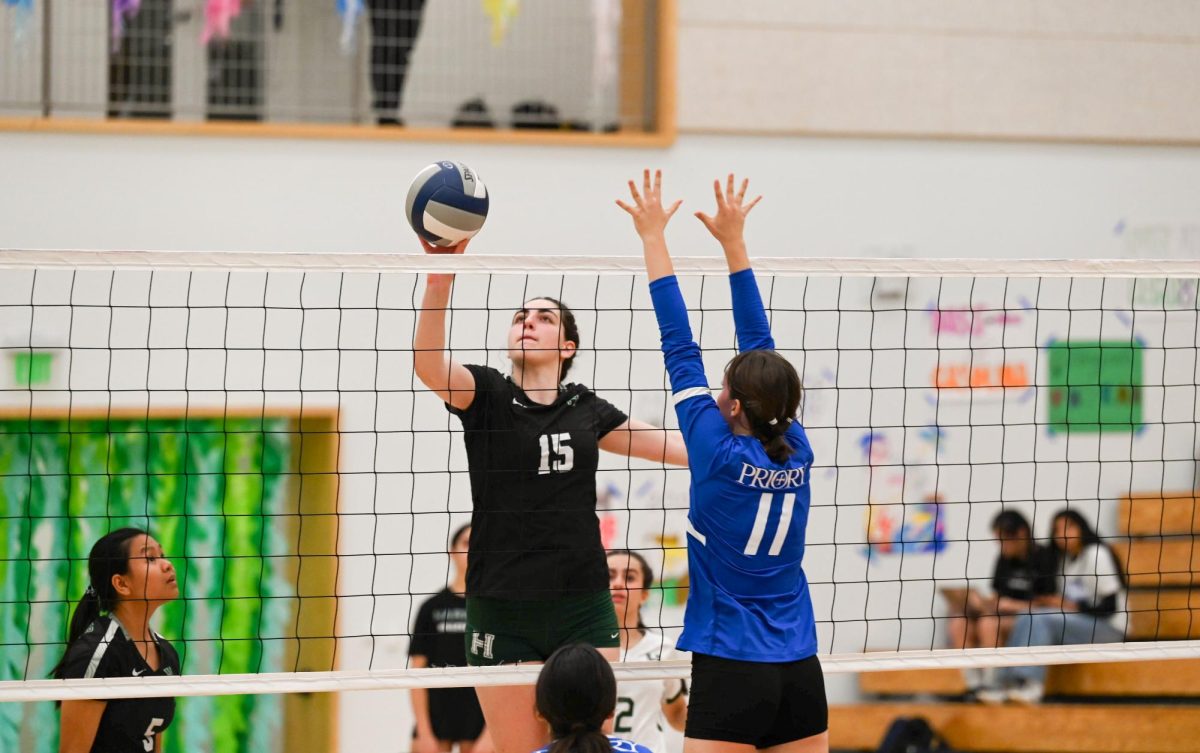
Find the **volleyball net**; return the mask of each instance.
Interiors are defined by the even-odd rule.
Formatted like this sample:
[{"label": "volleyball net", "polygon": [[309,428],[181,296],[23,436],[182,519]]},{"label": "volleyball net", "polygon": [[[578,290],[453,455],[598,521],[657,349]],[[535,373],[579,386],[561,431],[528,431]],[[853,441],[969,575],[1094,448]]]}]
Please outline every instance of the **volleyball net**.
[{"label": "volleyball net", "polygon": [[[412,374],[412,341],[427,272],[457,272],[446,339],[457,360],[508,370],[504,333],[524,300],[552,295],[575,311],[583,342],[570,375],[634,418],[676,427],[644,273],[637,258],[0,251],[0,700],[299,692],[533,682],[537,668],[409,670],[408,653],[417,608],[450,578],[449,536],[470,519],[471,495],[460,424]],[[801,415],[816,454],[805,558],[825,671],[1103,661],[1200,656],[1200,504],[1196,489],[1200,262],[764,259],[755,264],[779,351],[795,364],[806,386]],[[1000,511],[1020,511],[1043,541],[1057,512],[1081,512],[1116,553],[1127,582],[1117,615],[1126,639],[1110,645],[946,649],[946,627],[962,588],[989,593],[998,550],[991,524]],[[127,523],[144,527],[160,541],[179,572],[180,598],[160,610],[159,629],[181,652],[183,678],[46,681],[63,648],[66,621],[87,584],[87,552],[101,534]],[[642,620],[674,644],[687,595],[686,521],[689,471],[603,454],[597,479],[597,513],[604,545],[643,553],[658,576]],[[713,386],[736,348],[724,260],[686,258],[676,265]],[[617,665],[622,680],[687,676],[686,661]]]}]

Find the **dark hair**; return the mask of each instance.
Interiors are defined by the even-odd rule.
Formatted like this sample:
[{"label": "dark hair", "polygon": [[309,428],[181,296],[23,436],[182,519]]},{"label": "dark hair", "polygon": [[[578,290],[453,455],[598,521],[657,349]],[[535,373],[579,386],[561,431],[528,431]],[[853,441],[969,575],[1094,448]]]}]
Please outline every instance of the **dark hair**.
[{"label": "dark hair", "polygon": [[786,433],[797,414],[802,396],[802,385],[798,374],[790,362],[772,350],[749,350],[736,355],[726,367],[725,374],[731,396],[739,400],[753,435],[760,440],[772,461],[779,463],[786,461],[796,450],[786,441]]},{"label": "dark hair", "polygon": [[454,531],[449,540],[449,544],[452,551],[455,551],[454,546],[464,532],[471,528],[471,523],[468,522],[460,526]]},{"label": "dark hair", "polygon": [[991,524],[992,530],[1009,537],[1015,537],[1023,534],[1026,538],[1032,538],[1032,527],[1024,515],[1014,510],[1005,510],[996,515]]},{"label": "dark hair", "polygon": [[[69,625],[67,641],[67,649],[82,636],[89,625],[103,613],[111,613],[116,607],[119,597],[112,583],[113,575],[123,575],[129,572],[130,542],[139,535],[149,535],[146,531],[138,528],[126,527],[111,532],[99,539],[92,547],[88,560],[89,586],[76,606]],[[63,656],[51,672],[51,676],[61,679],[66,657],[65,651]]]},{"label": "dark hair", "polygon": [[[556,298],[548,296],[535,296],[532,300],[546,300],[558,306],[561,332],[565,340],[575,343],[577,352],[581,344],[579,328],[574,314],[568,306]],[[572,365],[576,354],[572,354],[569,358],[562,362],[559,378],[560,383],[564,380]]]},{"label": "dark hair", "polygon": [[[651,589],[654,583],[654,573],[648,562],[641,554],[631,550],[623,549],[613,549],[606,552],[606,558],[614,556],[626,555],[637,562],[642,572],[643,580],[643,590],[647,590]],[[639,610],[637,627],[643,631],[646,627],[642,620],[640,610]]]},{"label": "dark hair", "polygon": [[547,753],[611,753],[610,743],[602,730],[602,725],[615,709],[617,685],[610,663],[593,647],[583,643],[573,643],[561,647],[552,653],[540,671],[535,690],[537,712],[549,723],[552,740]]},{"label": "dark hair", "polygon": [[1128,585],[1125,573],[1119,558],[1109,545],[1101,539],[1088,521],[1078,511],[1070,509],[1063,509],[1056,513],[1052,519],[1050,544],[1061,564],[1067,556],[1067,552],[1059,548],[1059,543],[1054,531],[1060,519],[1074,524],[1080,531],[1079,537],[1085,548],[1090,545],[1102,546],[1108,549],[1116,566],[1118,576],[1123,587]]}]

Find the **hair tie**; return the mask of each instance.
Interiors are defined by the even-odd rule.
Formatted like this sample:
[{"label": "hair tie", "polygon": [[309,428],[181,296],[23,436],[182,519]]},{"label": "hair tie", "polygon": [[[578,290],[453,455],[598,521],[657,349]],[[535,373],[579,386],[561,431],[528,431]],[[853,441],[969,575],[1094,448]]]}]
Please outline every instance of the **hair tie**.
[{"label": "hair tie", "polygon": [[584,722],[575,722],[569,727],[569,732],[573,733],[577,733],[587,731],[588,725]]},{"label": "hair tie", "polygon": [[778,424],[778,420],[774,418],[772,418],[768,423],[769,425],[774,426]]},{"label": "hair tie", "polygon": [[93,587],[93,586],[89,584],[86,589],[84,595],[86,597],[96,597],[97,593]]}]

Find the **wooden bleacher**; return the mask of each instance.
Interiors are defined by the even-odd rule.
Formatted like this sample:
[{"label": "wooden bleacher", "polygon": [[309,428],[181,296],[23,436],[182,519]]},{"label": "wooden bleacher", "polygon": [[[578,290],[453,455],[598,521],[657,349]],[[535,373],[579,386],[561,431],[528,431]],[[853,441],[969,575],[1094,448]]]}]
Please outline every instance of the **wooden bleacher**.
[{"label": "wooden bleacher", "polygon": [[[1032,706],[991,706],[937,700],[959,698],[967,691],[962,673],[953,669],[911,670],[860,674],[860,690],[870,701],[830,708],[830,737],[832,750],[874,751],[892,721],[901,716],[924,716],[955,750],[1033,753],[1193,753],[1200,750],[1200,659],[1065,665],[1049,668],[1045,702]],[[1157,495],[1135,495],[1121,501],[1117,530],[1128,539],[1115,547],[1129,577],[1130,640],[1160,640],[1200,638],[1200,498],[1189,492]]]}]

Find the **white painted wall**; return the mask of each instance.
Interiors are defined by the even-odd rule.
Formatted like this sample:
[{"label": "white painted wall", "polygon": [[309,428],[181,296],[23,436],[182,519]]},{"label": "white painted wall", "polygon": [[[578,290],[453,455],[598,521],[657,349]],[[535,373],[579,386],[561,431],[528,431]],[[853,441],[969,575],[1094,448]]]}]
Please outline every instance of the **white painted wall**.
[{"label": "white painted wall", "polygon": [[[413,251],[401,207],[408,181],[424,165],[442,157],[462,160],[479,170],[491,192],[493,212],[471,253],[549,253],[636,254],[636,239],[614,201],[644,165],[666,170],[667,192],[684,198],[688,212],[709,207],[711,179],[732,169],[749,177],[766,198],[747,229],[756,253],[763,255],[1056,257],[1171,256],[1200,254],[1195,226],[1200,219],[1200,149],[924,141],[684,136],[667,150],[585,149],[406,142],[269,141],[218,138],[96,137],[9,133],[0,135],[0,164],[3,168],[0,238],[6,248],[45,247],[315,251]],[[698,221],[681,215],[669,235],[679,254],[697,255],[715,252]]]},{"label": "white painted wall", "polygon": [[866,0],[681,0],[679,7],[679,95],[681,128],[703,131],[1023,138],[1194,141],[1200,136],[1200,92],[1194,84],[1200,72],[1200,7],[1188,0],[1147,0],[1136,4],[1112,0]]}]

